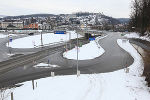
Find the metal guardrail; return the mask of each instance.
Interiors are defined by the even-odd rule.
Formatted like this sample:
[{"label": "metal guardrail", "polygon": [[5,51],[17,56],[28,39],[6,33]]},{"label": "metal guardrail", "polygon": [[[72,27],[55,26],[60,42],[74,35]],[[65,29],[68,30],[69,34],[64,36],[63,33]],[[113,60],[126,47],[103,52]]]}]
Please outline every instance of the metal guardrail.
[{"label": "metal guardrail", "polygon": [[44,46],[45,47],[46,46],[55,45],[59,44],[66,43],[65,41],[59,41],[61,42],[56,42],[47,44],[36,46],[34,47],[36,48],[40,48]]},{"label": "metal guardrail", "polygon": [[43,50],[32,54],[20,56],[21,57],[17,57],[13,59],[10,59],[6,61],[0,62],[0,74],[2,74],[10,70],[19,66],[19,65],[26,64],[30,62],[32,62],[41,58],[43,58],[50,54],[51,52],[52,54],[60,50],[62,50],[62,48],[54,48],[53,50],[49,50],[53,48],[51,48],[49,49]]}]

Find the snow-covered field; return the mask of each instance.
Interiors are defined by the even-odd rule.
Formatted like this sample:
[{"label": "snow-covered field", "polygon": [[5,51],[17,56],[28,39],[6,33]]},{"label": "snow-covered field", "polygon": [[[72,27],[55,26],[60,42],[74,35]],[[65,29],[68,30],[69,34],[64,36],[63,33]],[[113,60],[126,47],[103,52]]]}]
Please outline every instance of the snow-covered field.
[{"label": "snow-covered field", "polygon": [[[86,44],[81,47],[78,48],[79,52],[78,55],[78,59],[81,60],[88,60],[93,59],[100,56],[105,52],[103,48],[102,47],[98,47],[95,41],[90,41],[90,43]],[[77,57],[77,47],[71,50],[69,50],[69,51],[64,53],[63,56],[68,59],[75,59],[76,61]]]},{"label": "snow-covered field", "polygon": [[148,41],[150,41],[150,37],[147,36],[149,35],[141,36],[137,33],[128,33],[130,34],[126,34],[125,37],[130,38],[136,38]]},{"label": "snow-covered field", "polygon": [[[37,46],[40,46],[41,44],[41,35],[33,35],[35,36],[31,36],[18,39],[12,41],[9,45],[10,47],[15,48],[33,48]],[[42,35],[43,41],[43,45],[49,44],[51,43],[55,43],[64,41],[68,41],[69,39],[69,33],[60,35],[58,34],[50,33],[46,33],[48,34],[44,34]],[[71,33],[71,39],[75,39],[77,36],[75,32],[73,31],[69,32]],[[78,36],[81,37],[81,35]]]},{"label": "snow-covered field", "polygon": [[[104,38],[108,36],[107,35],[102,37],[100,36],[95,39],[95,41],[90,41],[90,43],[86,44],[81,47],[78,48],[78,52],[79,50],[78,55],[78,60],[89,60],[93,59],[102,55],[105,51],[99,44],[98,42],[99,40]],[[68,59],[72,59],[77,60],[77,47],[64,53],[63,56]]]},{"label": "snow-covered field", "polygon": [[15,89],[14,88],[13,94],[14,92],[14,100],[51,100],[49,99],[56,100],[150,100],[150,88],[148,88],[145,81],[145,77],[142,76],[143,70],[143,61],[141,57],[130,43],[127,40],[126,42],[119,39],[117,42],[119,46],[120,46],[128,52],[129,52],[134,59],[134,63],[130,66],[129,67],[129,73],[126,73],[126,70],[124,69],[112,72],[106,73],[95,74],[87,75],[82,74],[81,76],[77,77],[76,75],[64,76],[59,76],[40,79],[39,80],[35,80],[35,88],[33,91],[32,86],[32,82],[30,81],[22,83],[24,85]]}]

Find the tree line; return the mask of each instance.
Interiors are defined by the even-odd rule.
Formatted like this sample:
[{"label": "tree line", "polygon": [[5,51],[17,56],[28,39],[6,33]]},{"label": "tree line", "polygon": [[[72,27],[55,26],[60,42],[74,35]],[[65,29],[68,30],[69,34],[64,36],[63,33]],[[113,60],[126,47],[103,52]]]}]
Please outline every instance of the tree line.
[{"label": "tree line", "polygon": [[139,34],[144,35],[146,31],[147,32],[150,32],[150,0],[133,0],[131,10],[132,8],[130,16],[129,28],[131,31],[135,31],[141,33]]}]

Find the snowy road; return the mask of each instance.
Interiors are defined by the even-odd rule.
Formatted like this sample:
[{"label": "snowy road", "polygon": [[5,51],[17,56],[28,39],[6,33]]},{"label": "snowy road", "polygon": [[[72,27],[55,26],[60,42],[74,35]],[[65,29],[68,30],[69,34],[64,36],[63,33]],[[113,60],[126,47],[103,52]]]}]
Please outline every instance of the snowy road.
[{"label": "snowy road", "polygon": [[[82,71],[80,72],[85,74],[94,73],[111,72],[117,70],[125,68],[126,66],[130,66],[133,62],[133,59],[128,53],[118,46],[117,42],[117,38],[118,39],[122,38],[120,34],[121,33],[108,33],[108,35],[106,38],[99,41],[99,44],[104,48],[105,52],[102,56],[92,60],[89,60],[79,61],[79,70]],[[51,64],[58,65],[62,67],[55,69],[45,69],[39,68],[41,69],[30,67],[34,65],[30,64],[29,64],[24,67],[20,67],[13,70],[1,76],[0,81],[1,84],[5,84],[7,83],[11,84],[10,81],[11,79],[12,84],[29,80],[34,79],[50,76],[50,72],[53,71],[57,74],[55,75],[66,75],[75,74],[76,72],[76,61],[74,60],[68,60],[62,57],[62,52],[59,52],[55,54],[45,58],[39,61],[48,61],[46,60],[50,59]]]},{"label": "snowy road", "polygon": [[[0,61],[3,61],[8,59],[9,57],[9,55],[7,55],[11,52],[10,51],[12,52],[12,49],[6,47],[6,43],[8,43],[8,35],[3,38],[0,38]],[[16,34],[18,35],[13,35],[12,38],[13,40],[16,39],[28,36],[29,35],[21,34]],[[17,49],[13,50],[16,51],[17,51]],[[28,52],[31,50],[26,51]],[[23,52],[25,51],[24,49]],[[5,32],[5,34],[6,34],[6,33]],[[19,52],[18,51],[18,53],[19,53]]]},{"label": "snowy road", "polygon": [[[79,66],[81,71],[82,69],[81,73],[86,73],[84,74],[91,73],[96,73],[111,72],[120,69],[127,67],[125,66],[129,66],[133,63],[133,59],[128,53],[118,46],[117,42],[117,38],[118,39],[122,38],[120,34],[121,33],[116,33],[108,32],[108,36],[105,38],[100,40],[99,43],[101,46],[105,51],[105,52],[102,56],[98,57],[95,59],[89,60],[85,60],[79,61]],[[76,68],[76,60],[67,60],[62,57],[62,54],[56,54],[56,55],[48,57],[47,58],[47,59],[51,59],[51,63],[64,67],[68,66],[70,68]],[[59,62],[56,61],[59,60]]]}]

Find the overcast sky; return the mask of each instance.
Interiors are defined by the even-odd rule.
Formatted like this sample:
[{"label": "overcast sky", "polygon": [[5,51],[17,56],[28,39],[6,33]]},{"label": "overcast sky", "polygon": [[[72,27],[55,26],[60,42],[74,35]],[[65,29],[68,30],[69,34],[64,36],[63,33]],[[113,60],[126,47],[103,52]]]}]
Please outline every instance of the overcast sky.
[{"label": "overcast sky", "polygon": [[128,18],[130,13],[130,10],[131,0],[0,0],[0,15],[22,15],[40,13],[58,14],[66,13],[71,13],[80,11],[97,12],[102,12],[106,15],[111,16],[117,18]]}]

